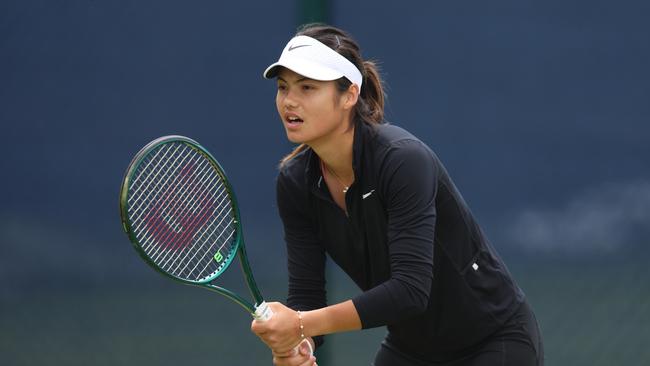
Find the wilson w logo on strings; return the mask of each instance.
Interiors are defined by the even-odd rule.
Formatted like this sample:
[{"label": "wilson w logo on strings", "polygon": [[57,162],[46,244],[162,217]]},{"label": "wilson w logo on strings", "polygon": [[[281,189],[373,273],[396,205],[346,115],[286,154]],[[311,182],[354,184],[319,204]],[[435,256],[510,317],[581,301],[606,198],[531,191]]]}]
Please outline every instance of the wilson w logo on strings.
[{"label": "wilson w logo on strings", "polygon": [[183,249],[190,245],[199,232],[210,227],[209,223],[221,212],[228,209],[228,204],[221,206],[225,200],[225,190],[222,186],[220,197],[215,197],[214,185],[220,185],[220,180],[216,174],[211,174],[211,168],[198,166],[192,160],[183,165],[181,169],[170,173],[171,176],[166,178],[163,187],[156,187],[160,191],[150,203],[143,218],[145,231],[150,237],[148,241],[156,243],[159,249],[165,249],[176,250]]},{"label": "wilson w logo on strings", "polygon": [[212,218],[214,210],[217,206],[215,199],[211,194],[208,184],[201,179],[193,162],[189,162],[177,173],[178,177],[168,185],[145,218],[147,230],[152,237],[162,248],[175,250],[183,249],[191,243],[197,232],[203,228],[208,221]]}]

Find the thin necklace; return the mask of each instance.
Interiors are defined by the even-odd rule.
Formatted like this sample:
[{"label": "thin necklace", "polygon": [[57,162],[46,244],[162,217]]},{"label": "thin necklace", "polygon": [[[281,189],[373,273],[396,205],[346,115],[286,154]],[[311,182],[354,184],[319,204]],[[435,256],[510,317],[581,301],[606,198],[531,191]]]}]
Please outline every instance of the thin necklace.
[{"label": "thin necklace", "polygon": [[327,170],[330,174],[334,176],[337,181],[343,188],[342,192],[345,193],[347,193],[349,186],[345,185],[336,173],[328,167],[326,166],[322,160],[320,160],[321,168],[322,171]]}]

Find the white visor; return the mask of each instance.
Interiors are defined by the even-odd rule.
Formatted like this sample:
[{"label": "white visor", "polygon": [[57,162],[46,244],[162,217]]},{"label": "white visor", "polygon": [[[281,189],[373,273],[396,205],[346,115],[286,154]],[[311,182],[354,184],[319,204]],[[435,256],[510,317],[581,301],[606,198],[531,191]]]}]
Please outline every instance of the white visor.
[{"label": "white visor", "polygon": [[314,80],[327,81],[334,80],[345,77],[353,83],[358,85],[360,91],[362,84],[362,77],[361,73],[353,63],[332,49],[315,39],[307,36],[298,36],[291,39],[284,49],[278,61],[267,68],[264,72],[263,76],[268,79],[275,77],[277,75],[279,66],[285,67],[301,75]]}]

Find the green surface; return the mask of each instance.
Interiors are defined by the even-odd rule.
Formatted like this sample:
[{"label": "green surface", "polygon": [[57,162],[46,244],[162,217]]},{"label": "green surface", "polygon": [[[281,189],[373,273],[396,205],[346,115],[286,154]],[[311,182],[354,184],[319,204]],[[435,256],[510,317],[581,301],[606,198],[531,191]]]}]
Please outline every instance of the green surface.
[{"label": "green surface", "polygon": [[[97,288],[82,291],[48,292],[3,299],[0,317],[0,353],[4,365],[238,365],[270,365],[270,356],[264,345],[249,331],[251,317],[220,296],[207,291],[170,282],[159,287],[139,290],[133,285],[121,288]],[[650,336],[650,278],[648,269],[641,264],[587,265],[540,263],[511,268],[533,305],[540,321],[545,340],[547,365],[604,365],[647,364],[650,360],[650,349],[646,344]],[[328,338],[328,365],[368,365],[384,333],[383,328],[369,331],[346,333]],[[355,293],[347,280],[337,278],[331,294],[333,300],[343,299]],[[285,288],[267,289],[270,296],[281,297]]]}]

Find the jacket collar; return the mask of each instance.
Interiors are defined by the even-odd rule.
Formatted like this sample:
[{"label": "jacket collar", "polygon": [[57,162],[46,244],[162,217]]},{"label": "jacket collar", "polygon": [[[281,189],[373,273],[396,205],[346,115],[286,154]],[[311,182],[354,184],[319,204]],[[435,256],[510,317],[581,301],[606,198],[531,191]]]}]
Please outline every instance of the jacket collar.
[{"label": "jacket collar", "polygon": [[[362,172],[363,151],[364,145],[369,136],[373,134],[374,127],[365,123],[360,121],[356,121],[355,126],[353,140],[353,159],[352,164],[355,177],[355,183],[359,182]],[[319,190],[324,182],[320,168],[320,160],[316,153],[310,148],[308,148],[305,167],[305,175],[307,186],[312,187],[313,190]]]}]

